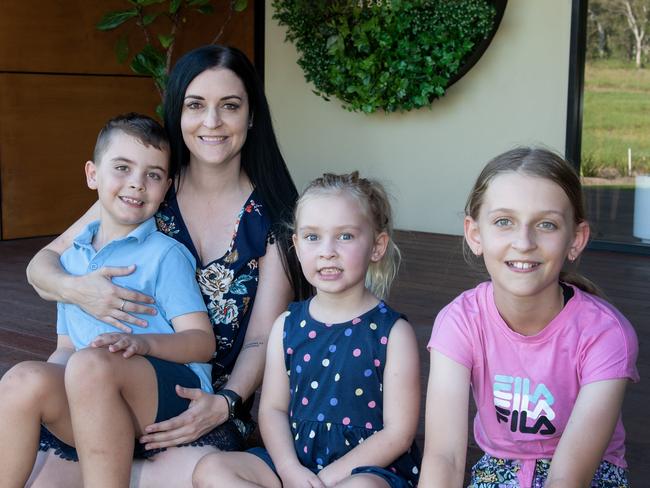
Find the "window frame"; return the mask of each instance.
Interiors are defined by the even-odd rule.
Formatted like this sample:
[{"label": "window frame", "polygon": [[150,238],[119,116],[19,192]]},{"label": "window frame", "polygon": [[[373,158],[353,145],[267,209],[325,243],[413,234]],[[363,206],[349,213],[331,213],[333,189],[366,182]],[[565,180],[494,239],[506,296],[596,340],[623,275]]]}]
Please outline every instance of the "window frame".
[{"label": "window frame", "polygon": [[[572,0],[569,70],[567,110],[565,157],[575,168],[579,173],[581,161],[584,76],[585,72],[587,25],[588,0]],[[588,249],[650,255],[650,246],[640,243],[626,243],[597,239],[592,239],[588,245]]]}]

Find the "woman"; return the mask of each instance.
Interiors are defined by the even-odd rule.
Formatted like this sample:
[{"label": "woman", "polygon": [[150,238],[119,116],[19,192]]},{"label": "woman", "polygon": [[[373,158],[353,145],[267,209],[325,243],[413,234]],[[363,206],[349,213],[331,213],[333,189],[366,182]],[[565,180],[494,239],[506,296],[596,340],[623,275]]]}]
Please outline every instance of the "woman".
[{"label": "woman", "polygon": [[[301,276],[289,252],[289,241],[281,222],[290,220],[297,193],[280,152],[273,132],[268,104],[255,70],[243,53],[236,49],[213,45],[196,49],[179,59],[170,76],[165,101],[165,125],[171,141],[171,167],[175,182],[157,215],[159,229],[184,243],[198,261],[197,278],[206,302],[217,340],[217,351],[213,364],[214,396],[195,390],[178,388],[177,394],[191,400],[190,408],[178,417],[148,427],[140,440],[149,452],[151,462],[135,461],[132,473],[132,486],[190,486],[193,468],[201,457],[215,449],[239,450],[253,427],[250,410],[254,394],[261,382],[265,357],[265,345],[274,318],[281,313],[299,288],[303,288]],[[28,265],[28,280],[43,298],[77,304],[92,315],[121,329],[147,324],[134,314],[152,313],[150,297],[113,285],[110,277],[132,273],[132,268],[105,268],[83,276],[66,276],[59,264],[59,256],[83,226],[98,217],[95,204],[81,219],[36,255]],[[48,451],[40,455],[32,475],[33,486],[81,486],[80,471],[77,464],[56,457],[56,443],[45,436],[41,444]]]}]

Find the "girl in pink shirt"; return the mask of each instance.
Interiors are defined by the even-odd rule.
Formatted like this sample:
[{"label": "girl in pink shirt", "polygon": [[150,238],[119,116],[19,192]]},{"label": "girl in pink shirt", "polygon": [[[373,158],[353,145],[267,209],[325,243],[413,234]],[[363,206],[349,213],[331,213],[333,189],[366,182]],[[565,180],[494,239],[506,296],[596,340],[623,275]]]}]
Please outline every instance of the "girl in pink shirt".
[{"label": "girl in pink shirt", "polygon": [[628,380],[639,381],[635,364],[638,350],[637,339],[631,324],[610,304],[598,297],[597,288],[582,276],[561,272],[567,261],[574,262],[586,246],[589,236],[579,178],[571,166],[556,154],[543,149],[517,148],[494,158],[482,171],[466,203],[464,227],[466,245],[474,255],[482,257],[491,280],[463,293],[437,315],[429,344],[431,363],[427,399],[425,450],[420,487],[460,487],[463,482],[467,442],[469,391],[471,387],[477,407],[473,436],[486,455],[473,467],[470,488],[542,487],[549,488],[597,487],[602,488],[627,487],[623,426],[621,420],[621,405]]}]

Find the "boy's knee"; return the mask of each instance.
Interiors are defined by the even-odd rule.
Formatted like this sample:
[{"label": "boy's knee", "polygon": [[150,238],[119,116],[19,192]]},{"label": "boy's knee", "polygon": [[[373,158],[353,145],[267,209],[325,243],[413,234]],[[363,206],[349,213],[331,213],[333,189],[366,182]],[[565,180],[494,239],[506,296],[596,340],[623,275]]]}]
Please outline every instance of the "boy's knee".
[{"label": "boy's knee", "polygon": [[193,488],[209,488],[216,487],[224,481],[224,476],[228,471],[228,463],[224,461],[224,456],[220,453],[215,453],[204,456],[197,464],[192,475],[192,484]]},{"label": "boy's knee", "polygon": [[8,401],[15,403],[21,403],[33,404],[40,401],[42,396],[47,394],[49,390],[50,379],[44,367],[45,363],[37,361],[25,361],[14,366],[8,371],[7,371],[0,381],[0,397],[2,397],[4,403]]},{"label": "boy's knee", "polygon": [[101,348],[87,348],[78,351],[73,354],[68,361],[65,371],[65,386],[68,393],[73,392],[80,388],[83,389],[87,386],[96,387],[101,387],[108,386],[111,380],[114,376],[114,369],[112,353],[105,349]]}]

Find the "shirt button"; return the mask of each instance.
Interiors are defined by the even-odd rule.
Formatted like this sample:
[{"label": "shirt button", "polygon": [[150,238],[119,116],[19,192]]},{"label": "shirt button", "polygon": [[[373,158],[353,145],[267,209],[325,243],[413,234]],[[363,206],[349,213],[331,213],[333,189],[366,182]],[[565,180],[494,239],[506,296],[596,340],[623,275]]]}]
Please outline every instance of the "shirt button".
[{"label": "shirt button", "polygon": [[98,267],[99,266],[95,263],[93,263],[90,265],[90,269],[92,270],[96,270]]}]

